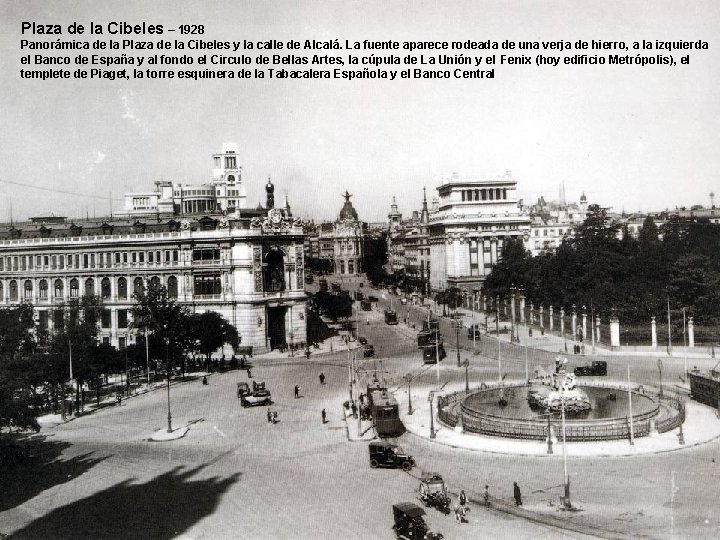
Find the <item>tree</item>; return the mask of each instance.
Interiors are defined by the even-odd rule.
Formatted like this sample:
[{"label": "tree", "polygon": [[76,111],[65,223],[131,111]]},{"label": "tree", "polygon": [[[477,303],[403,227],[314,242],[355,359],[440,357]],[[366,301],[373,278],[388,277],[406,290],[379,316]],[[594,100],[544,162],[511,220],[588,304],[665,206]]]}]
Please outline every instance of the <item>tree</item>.
[{"label": "tree", "polygon": [[206,356],[206,360],[209,362],[211,358],[211,354],[225,344],[227,344],[235,348],[239,345],[240,339],[236,328],[217,312],[207,311],[208,312],[190,315],[189,325],[194,343],[194,349],[198,352]]},{"label": "tree", "polygon": [[32,306],[22,304],[19,308],[0,309],[0,431],[4,428],[29,429],[40,430],[36,418],[37,396],[33,389],[31,378],[34,373],[32,365],[29,359],[34,349],[32,334],[34,327]]}]

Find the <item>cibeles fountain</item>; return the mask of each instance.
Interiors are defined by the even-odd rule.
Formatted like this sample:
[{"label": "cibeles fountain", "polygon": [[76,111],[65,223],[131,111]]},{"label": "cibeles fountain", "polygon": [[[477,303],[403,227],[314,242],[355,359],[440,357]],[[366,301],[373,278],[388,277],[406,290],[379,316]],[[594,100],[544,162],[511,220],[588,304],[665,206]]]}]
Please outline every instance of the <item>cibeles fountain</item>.
[{"label": "cibeles fountain", "polygon": [[561,419],[565,417],[565,441],[595,441],[637,438],[673,430],[684,422],[684,408],[680,400],[667,396],[663,397],[637,383],[609,382],[603,377],[588,377],[579,383],[574,374],[566,371],[567,358],[558,357],[554,364],[536,370],[533,378],[529,381],[482,383],[479,388],[443,395],[438,398],[438,418],[444,424],[470,436],[484,436],[543,441],[556,437]]},{"label": "cibeles fountain", "polygon": [[566,415],[573,415],[592,410],[592,404],[587,392],[576,385],[576,376],[566,371],[567,358],[557,357],[554,370],[550,374],[543,368],[537,369],[535,379],[530,381],[527,397],[529,406],[553,413],[561,412],[563,408]]}]

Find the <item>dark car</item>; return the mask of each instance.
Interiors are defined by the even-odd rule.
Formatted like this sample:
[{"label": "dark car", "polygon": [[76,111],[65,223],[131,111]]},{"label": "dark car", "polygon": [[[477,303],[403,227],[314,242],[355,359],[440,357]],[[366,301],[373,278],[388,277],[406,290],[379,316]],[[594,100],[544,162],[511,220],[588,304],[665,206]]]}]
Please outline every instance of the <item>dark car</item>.
[{"label": "dark car", "polygon": [[363,347],[363,356],[366,357],[373,357],[375,353],[374,346],[371,344],[364,344]]},{"label": "dark car", "polygon": [[393,505],[393,514],[394,522],[393,529],[397,539],[416,540],[440,540],[445,537],[440,533],[434,533],[430,532],[427,525],[424,520],[425,511],[420,507],[414,503],[407,502]]},{"label": "dark car", "polygon": [[577,376],[607,376],[607,361],[593,361],[590,365],[579,366],[574,369],[574,374]]},{"label": "dark car", "polygon": [[468,329],[468,337],[469,339],[473,339],[473,337],[477,339],[481,337],[481,328],[480,324],[472,324]]},{"label": "dark car", "polygon": [[400,446],[385,442],[369,443],[369,450],[370,466],[373,468],[383,467],[396,468],[401,468],[406,471],[410,470],[416,465],[413,457],[404,453]]},{"label": "dark car", "polygon": [[363,345],[367,344],[367,338],[363,336],[359,336],[358,338],[358,342]]}]

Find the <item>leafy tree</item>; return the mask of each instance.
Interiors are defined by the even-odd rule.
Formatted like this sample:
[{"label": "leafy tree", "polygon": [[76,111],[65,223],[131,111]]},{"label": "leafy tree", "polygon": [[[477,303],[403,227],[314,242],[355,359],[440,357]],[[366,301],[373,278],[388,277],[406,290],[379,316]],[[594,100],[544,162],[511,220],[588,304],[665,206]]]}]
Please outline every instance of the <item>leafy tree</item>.
[{"label": "leafy tree", "polygon": [[194,343],[194,349],[198,352],[205,355],[208,362],[210,361],[212,353],[224,345],[227,344],[235,348],[239,345],[240,339],[236,328],[217,312],[207,311],[208,312],[190,315],[189,320],[189,325]]},{"label": "leafy tree", "polygon": [[32,305],[23,305],[16,308],[0,309],[0,431],[4,428],[29,429],[39,430],[36,418],[38,402],[31,378],[35,372],[29,359],[34,349],[32,334],[34,327]]}]

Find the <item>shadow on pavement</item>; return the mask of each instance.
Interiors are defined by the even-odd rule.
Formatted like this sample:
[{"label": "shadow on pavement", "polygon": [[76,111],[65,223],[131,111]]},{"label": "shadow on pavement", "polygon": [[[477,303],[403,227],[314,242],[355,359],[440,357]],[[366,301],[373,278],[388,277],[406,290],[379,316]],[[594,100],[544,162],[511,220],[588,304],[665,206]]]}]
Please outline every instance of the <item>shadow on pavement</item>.
[{"label": "shadow on pavement", "polygon": [[40,493],[56,485],[71,481],[107,458],[91,458],[89,453],[70,458],[61,457],[62,452],[72,444],[64,442],[48,441],[46,436],[40,435],[19,437],[13,441],[13,445],[22,450],[20,458],[8,464],[4,464],[0,469],[2,473],[2,494],[0,498],[0,512],[13,508],[31,499]]},{"label": "shadow on pavement", "polygon": [[119,539],[138,538],[168,539],[177,537],[197,522],[214,512],[222,495],[239,479],[240,472],[226,478],[213,477],[193,480],[189,479],[206,466],[202,466],[184,471],[177,467],[144,483],[133,484],[131,480],[124,481],[88,497],[56,509],[13,534],[12,538],[52,538],[56,539],[87,538]]}]

